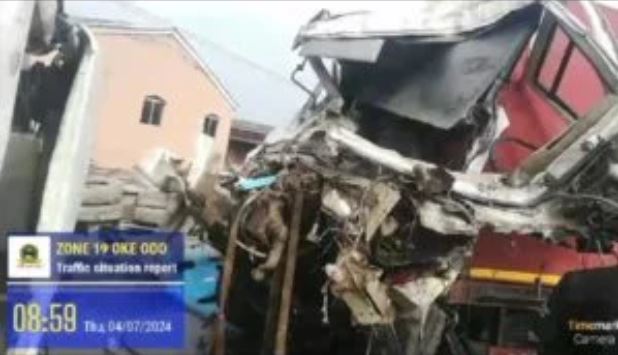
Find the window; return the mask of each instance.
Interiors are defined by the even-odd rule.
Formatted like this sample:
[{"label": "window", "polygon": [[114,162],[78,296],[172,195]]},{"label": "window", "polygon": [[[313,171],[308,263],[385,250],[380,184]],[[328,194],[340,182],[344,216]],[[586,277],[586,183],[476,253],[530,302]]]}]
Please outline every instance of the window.
[{"label": "window", "polygon": [[568,36],[560,26],[556,25],[551,36],[536,77],[537,84],[545,94],[561,108],[574,118],[578,119],[590,112],[593,107],[600,103],[607,93],[607,86],[594,65]]},{"label": "window", "polygon": [[145,97],[143,104],[140,122],[144,124],[157,125],[157,126],[161,124],[161,121],[163,109],[166,103],[164,99],[159,96],[155,95],[150,95]]},{"label": "window", "polygon": [[219,120],[219,116],[215,114],[208,114],[204,119],[203,123],[202,132],[207,135],[213,137],[215,137]]}]

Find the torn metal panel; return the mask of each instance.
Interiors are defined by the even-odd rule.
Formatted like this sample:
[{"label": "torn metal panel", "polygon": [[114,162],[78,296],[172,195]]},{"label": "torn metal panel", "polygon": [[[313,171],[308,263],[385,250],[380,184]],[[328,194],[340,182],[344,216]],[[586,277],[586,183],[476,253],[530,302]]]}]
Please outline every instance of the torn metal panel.
[{"label": "torn metal panel", "polygon": [[495,124],[491,133],[491,137],[487,137],[487,141],[484,141],[482,136],[475,141],[470,151],[466,160],[467,162],[465,171],[469,173],[480,173],[484,168],[489,159],[491,144],[499,138],[509,126],[509,119],[506,112],[502,106],[497,106]]},{"label": "torn metal panel", "polygon": [[297,42],[312,38],[355,38],[405,36],[445,36],[473,31],[491,25],[510,13],[530,5],[533,1],[521,1],[491,2],[478,0],[476,1],[447,1],[438,3],[432,2],[410,2],[399,5],[396,9],[382,8],[371,11],[359,11],[336,16],[323,16],[311,22],[302,28],[299,32]]},{"label": "torn metal panel", "polygon": [[242,228],[245,233],[262,248],[267,249],[268,251],[266,260],[253,270],[253,276],[257,279],[264,279],[265,273],[273,271],[279,263],[284,253],[288,235],[289,228],[286,222],[286,202],[282,197],[275,194],[256,195],[255,202],[247,205],[247,211],[241,216],[243,224]]},{"label": "torn metal panel", "polygon": [[[426,177],[428,171],[439,170],[437,165],[420,160],[407,158],[391,150],[382,148],[359,136],[353,132],[345,128],[333,125],[325,128],[328,139],[338,144],[340,148],[349,149],[355,154],[374,163],[390,168],[397,172],[413,177],[421,174],[420,178]],[[432,184],[437,188],[441,188],[446,191],[450,186],[450,181],[423,181]]]},{"label": "torn metal panel", "polygon": [[419,215],[423,226],[444,234],[457,234],[473,236],[477,235],[484,227],[499,233],[521,233],[538,234],[549,238],[564,235],[566,231],[578,233],[580,227],[574,221],[562,215],[556,204],[547,204],[523,209],[503,208],[472,203],[462,205],[452,202],[438,202],[426,200],[419,205]]},{"label": "torn metal panel", "polygon": [[462,41],[453,43],[429,42],[418,43],[413,39],[404,38],[388,40],[385,44],[379,59],[375,64],[370,64],[342,61],[342,72],[341,91],[344,97],[351,97],[360,102],[378,107],[401,116],[443,129],[449,129],[467,117],[472,108],[505,68],[507,63],[517,54],[534,29],[540,13],[538,8],[532,7],[511,15],[490,29]]},{"label": "torn metal panel", "polygon": [[[465,267],[479,232],[527,234],[554,240],[567,236],[603,236],[615,241],[617,198],[618,127],[615,122],[617,102],[612,98],[557,139],[541,149],[536,157],[513,174],[482,172],[485,164],[509,119],[496,101],[502,86],[540,22],[539,13],[551,7],[543,16],[568,27],[570,23],[561,5],[488,2],[427,3],[422,6],[436,9],[435,15],[419,14],[417,19],[393,32],[371,31],[372,23],[352,23],[370,16],[362,13],[332,17],[323,12],[302,31],[298,41],[319,77],[326,96],[305,106],[295,125],[284,135],[272,136],[249,156],[242,170],[242,178],[254,182],[265,176],[278,177],[261,188],[246,188],[229,181],[220,187],[244,206],[236,246],[243,247],[253,282],[274,277],[270,274],[282,258],[290,223],[288,208],[300,183],[307,197],[300,228],[305,237],[299,243],[298,258],[303,275],[294,279],[299,291],[293,305],[295,319],[305,325],[307,317],[329,331],[347,329],[351,317],[354,330],[389,329],[389,338],[372,344],[374,332],[368,337],[367,352],[381,353],[435,353],[444,333],[453,350],[451,318],[446,310],[434,321],[430,316]],[[600,49],[578,28],[571,26],[566,33],[580,31],[576,42],[586,56]],[[326,71],[322,57],[335,57],[335,70]],[[423,331],[433,329],[439,334],[423,338]],[[601,72],[612,74],[610,66]],[[599,60],[606,55],[595,52]]]},{"label": "torn metal panel", "polygon": [[422,200],[417,207],[423,225],[445,234],[454,234],[475,235],[481,228],[488,227],[501,232],[523,231],[547,234],[551,231],[576,229],[573,223],[559,216],[556,210],[551,204],[534,208],[504,208],[482,204],[507,202],[507,205],[515,206],[525,204],[532,200],[538,200],[547,190],[545,186],[532,186],[514,188],[504,184],[500,174],[465,174],[445,171],[429,163],[403,157],[395,152],[378,147],[349,131],[342,129],[334,128],[328,131],[328,136],[362,157],[375,163],[383,165],[414,179],[419,189],[433,192],[450,191],[471,198],[463,204],[457,202]]},{"label": "torn metal panel", "polygon": [[[560,208],[562,201],[553,195],[544,181],[516,186],[511,185],[505,175],[492,173],[464,173],[447,170],[438,165],[426,161],[404,157],[396,152],[376,145],[351,131],[326,119],[318,120],[293,143],[301,147],[329,147],[323,150],[313,150],[320,156],[319,161],[337,160],[344,156],[350,161],[349,153],[362,160],[410,178],[419,193],[429,195],[457,196],[461,201],[457,202],[450,198],[434,200],[421,197],[418,201],[419,214],[424,225],[439,232],[472,235],[482,228],[492,228],[501,232],[517,231],[538,233],[542,235],[554,235],[560,231],[576,231],[577,227],[574,222],[561,215]],[[554,151],[554,162],[567,161],[570,167],[563,175],[569,176],[590,158],[596,157],[605,145],[616,136],[613,109],[603,113],[600,119],[582,120],[564,135],[574,137],[567,139],[578,144],[550,144],[548,148]],[[329,176],[326,169],[309,155],[304,155],[299,161]],[[262,155],[262,158],[280,162],[281,156],[275,151]],[[600,146],[590,151],[585,143],[596,137]],[[339,174],[344,174],[347,164],[344,159],[339,165]],[[459,206],[456,213],[448,210],[454,206]],[[577,152],[577,159],[573,159],[570,151]],[[547,174],[552,172],[552,166],[549,162]],[[577,127],[589,127],[583,130]],[[348,166],[353,169],[354,163]]]},{"label": "torn metal panel", "polygon": [[[387,216],[401,198],[401,194],[399,190],[384,183],[378,183],[371,187],[370,193],[375,202],[368,212],[368,216],[366,217],[365,238],[366,241],[370,241],[378,229],[385,220]],[[393,228],[392,224],[397,222],[390,222],[390,225],[385,226],[386,229]],[[383,234],[389,234],[388,232]]]},{"label": "torn metal panel", "polygon": [[352,207],[340,194],[337,189],[331,189],[324,193],[322,199],[322,205],[326,210],[331,212],[339,218],[344,219],[351,217],[353,212]]},{"label": "torn metal panel", "polygon": [[[504,176],[500,174],[466,174],[458,172],[448,171],[434,164],[415,159],[406,158],[395,152],[379,147],[350,131],[335,125],[327,125],[321,129],[326,131],[322,136],[333,145],[339,147],[328,154],[335,154],[332,159],[343,152],[352,152],[359,158],[389,169],[410,178],[419,192],[426,194],[445,194],[449,192],[463,200],[458,202],[448,198],[435,200],[425,198],[417,199],[417,206],[422,224],[441,233],[473,235],[483,228],[492,228],[497,231],[504,232],[519,231],[551,236],[566,231],[578,231],[576,223],[562,215],[560,207],[563,203],[550,195],[546,185],[532,184],[516,187],[508,185]],[[312,135],[321,130],[317,125],[313,131]],[[569,149],[582,149],[576,146],[569,146]],[[606,116],[608,124],[612,115]]]},{"label": "torn metal panel", "polygon": [[432,306],[438,297],[446,294],[458,276],[463,266],[463,263],[460,264],[447,270],[441,276],[433,275],[423,275],[415,279],[399,284],[393,284],[391,293],[394,294],[393,299],[400,302],[400,306],[404,311],[411,308],[417,311],[420,323],[423,324]]},{"label": "torn metal panel", "polygon": [[302,56],[309,57],[313,56],[339,59],[374,63],[380,54],[384,43],[384,39],[355,39],[339,40],[317,39],[312,39],[303,44],[299,53]]},{"label": "torn metal panel", "polygon": [[341,251],[335,264],[326,265],[325,271],[331,282],[331,289],[334,294],[344,300],[352,312],[354,318],[357,323],[366,325],[371,324],[390,324],[394,319],[395,313],[390,299],[387,293],[387,286],[379,280],[383,271],[370,265],[366,257],[357,251],[352,249]]},{"label": "torn metal panel", "polygon": [[343,147],[349,149],[359,156],[372,162],[378,164],[415,179],[419,189],[430,192],[451,191],[474,200],[497,203],[503,205],[522,206],[534,204],[547,190],[546,186],[532,185],[520,187],[513,187],[504,183],[504,176],[500,174],[485,173],[481,174],[470,174],[448,171],[434,164],[416,159],[407,158],[391,150],[382,148],[346,129],[339,127],[331,127],[326,133],[328,138],[338,143]]}]

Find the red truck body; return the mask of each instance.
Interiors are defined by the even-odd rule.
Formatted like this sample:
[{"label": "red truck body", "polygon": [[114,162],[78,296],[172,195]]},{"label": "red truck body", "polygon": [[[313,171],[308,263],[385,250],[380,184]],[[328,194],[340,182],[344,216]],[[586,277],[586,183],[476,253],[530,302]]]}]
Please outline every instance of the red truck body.
[{"label": "red truck body", "polygon": [[[462,305],[464,311],[491,309],[495,311],[495,321],[491,336],[475,340],[486,343],[483,351],[489,355],[527,355],[536,354],[535,340],[526,336],[512,337],[513,329],[508,326],[513,315],[527,314],[523,319],[530,321],[539,316],[538,311],[546,296],[566,272],[577,270],[618,265],[618,246],[601,251],[578,248],[574,239],[559,245],[545,242],[531,236],[521,235],[500,235],[490,232],[485,232],[480,235],[467,277],[457,283],[451,295],[451,302]],[[511,77],[500,93],[499,101],[509,119],[509,125],[501,136],[515,139],[530,145],[513,144],[513,140],[506,140],[495,147],[495,164],[485,169],[496,171],[512,171],[534,151],[534,147],[541,147],[560,135],[573,121],[542,92],[544,86],[549,86],[555,76],[561,71],[562,78],[557,89],[558,94],[576,116],[583,116],[606,96],[604,83],[592,64],[575,45],[572,49],[566,34],[558,28],[555,32],[547,49],[545,60],[536,74],[529,71],[530,49],[524,50],[516,65]],[[604,14],[611,25],[613,32],[618,33],[618,10],[603,7]],[[568,8],[587,26],[587,19],[579,2],[571,1]]]}]

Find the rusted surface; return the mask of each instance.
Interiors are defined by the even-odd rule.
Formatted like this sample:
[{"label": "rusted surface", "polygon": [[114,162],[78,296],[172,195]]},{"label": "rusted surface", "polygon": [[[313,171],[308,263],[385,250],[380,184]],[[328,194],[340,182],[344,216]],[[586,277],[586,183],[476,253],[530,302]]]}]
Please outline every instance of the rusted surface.
[{"label": "rusted surface", "polygon": [[287,248],[287,254],[285,262],[285,269],[282,287],[281,299],[278,319],[274,355],[287,355],[287,350],[288,330],[290,318],[290,310],[292,305],[294,288],[294,281],[296,270],[298,247],[300,240],[300,228],[303,204],[303,191],[296,191],[293,204],[291,225],[290,236]]},{"label": "rusted surface", "polygon": [[285,263],[282,259],[271,277],[270,283],[269,296],[267,305],[268,309],[266,315],[265,324],[262,338],[261,355],[269,355],[273,354],[275,345],[276,337],[278,329],[279,314],[281,306],[281,299],[283,287],[282,286],[285,269]]},{"label": "rusted surface", "polygon": [[214,349],[215,355],[225,355],[226,344],[226,329],[227,323],[226,316],[228,299],[234,272],[234,267],[236,260],[237,243],[240,217],[240,211],[238,216],[236,217],[232,225],[231,232],[229,236],[224,260],[223,273],[221,280],[221,291],[219,301],[220,308],[218,318],[216,324],[216,329],[214,345]]}]

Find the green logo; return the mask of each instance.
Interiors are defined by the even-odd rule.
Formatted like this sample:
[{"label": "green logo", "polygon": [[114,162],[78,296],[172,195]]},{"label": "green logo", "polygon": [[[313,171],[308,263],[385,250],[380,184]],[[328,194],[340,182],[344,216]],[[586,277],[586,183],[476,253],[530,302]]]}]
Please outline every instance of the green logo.
[{"label": "green logo", "polygon": [[25,267],[40,267],[42,262],[39,256],[39,250],[35,245],[31,244],[25,244],[20,250],[20,257],[19,262],[20,266]]}]

